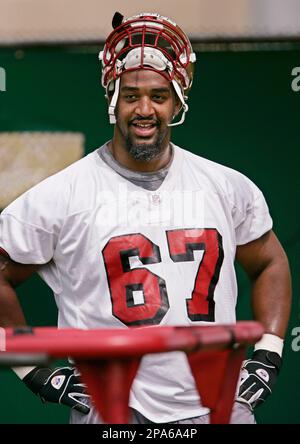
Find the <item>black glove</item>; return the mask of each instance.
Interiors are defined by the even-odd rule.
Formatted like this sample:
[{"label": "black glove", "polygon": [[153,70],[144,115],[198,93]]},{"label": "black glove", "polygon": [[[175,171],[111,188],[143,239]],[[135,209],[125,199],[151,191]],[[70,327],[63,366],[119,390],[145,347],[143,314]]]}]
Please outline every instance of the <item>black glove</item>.
[{"label": "black glove", "polygon": [[81,383],[73,368],[67,367],[52,369],[44,367],[36,367],[22,379],[24,382],[31,391],[40,396],[43,402],[50,402],[63,404],[75,409],[84,414],[88,414],[91,408],[82,401],[90,396],[86,394],[85,385]]},{"label": "black glove", "polygon": [[271,394],[277,378],[281,365],[282,359],[276,352],[272,352],[267,350],[259,349],[254,352],[252,358],[244,362],[241,370],[241,378],[237,401],[239,402],[248,404],[252,411],[257,405],[258,405],[265,401],[266,398]]}]

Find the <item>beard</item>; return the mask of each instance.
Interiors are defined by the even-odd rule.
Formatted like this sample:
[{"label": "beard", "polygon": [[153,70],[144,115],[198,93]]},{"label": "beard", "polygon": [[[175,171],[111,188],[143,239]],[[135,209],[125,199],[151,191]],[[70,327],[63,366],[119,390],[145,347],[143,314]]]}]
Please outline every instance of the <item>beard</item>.
[{"label": "beard", "polygon": [[[169,130],[168,128],[162,129],[160,127],[160,121],[156,121],[157,127],[158,130],[154,140],[150,143],[145,142],[143,143],[135,143],[134,138],[129,132],[124,130],[121,125],[118,125],[119,129],[125,140],[125,148],[132,158],[137,161],[144,162],[149,162],[152,160],[161,156],[165,150],[166,144],[165,146],[164,139],[168,136]],[[142,121],[146,119],[134,119]]]},{"label": "beard", "polygon": [[148,143],[139,144],[134,142],[130,136],[128,135],[126,139],[126,149],[131,156],[137,161],[145,162],[149,162],[154,159],[160,156],[164,152],[164,147],[160,140],[157,140],[152,143],[146,144]]}]

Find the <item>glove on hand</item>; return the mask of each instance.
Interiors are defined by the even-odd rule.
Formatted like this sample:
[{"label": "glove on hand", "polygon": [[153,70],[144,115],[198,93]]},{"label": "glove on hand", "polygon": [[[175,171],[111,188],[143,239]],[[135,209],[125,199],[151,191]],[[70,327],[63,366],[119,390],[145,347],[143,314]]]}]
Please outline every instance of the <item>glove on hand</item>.
[{"label": "glove on hand", "polygon": [[248,404],[252,411],[257,405],[258,405],[265,401],[265,400],[272,392],[273,388],[275,385],[282,361],[281,357],[276,352],[272,352],[267,350],[259,349],[254,352],[252,358],[245,361],[242,367],[240,385],[237,400],[239,402]]},{"label": "glove on hand", "polygon": [[24,382],[31,391],[40,396],[43,402],[50,402],[63,404],[75,409],[84,414],[88,414],[90,410],[89,406],[84,403],[82,398],[90,398],[86,393],[86,386],[82,383],[80,381],[77,375],[75,375],[75,368],[65,367],[54,369],[43,367],[36,367],[22,379]]}]

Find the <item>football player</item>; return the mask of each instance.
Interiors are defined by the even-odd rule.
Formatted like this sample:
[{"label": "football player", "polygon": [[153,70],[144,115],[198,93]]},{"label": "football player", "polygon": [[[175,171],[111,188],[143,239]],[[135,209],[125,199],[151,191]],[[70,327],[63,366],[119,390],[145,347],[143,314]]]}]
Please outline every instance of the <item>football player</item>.
[{"label": "football player", "polygon": [[[1,263],[0,294],[0,320],[3,327],[26,325],[14,288],[35,272],[52,288],[58,309],[58,327],[88,328],[178,325],[190,326],[217,323],[234,323],[236,319],[237,286],[234,265],[236,259],[251,278],[253,317],[264,325],[266,333],[256,346],[252,357],[244,363],[231,423],[255,423],[253,410],[271,394],[281,366],[282,348],[290,311],[290,278],[287,258],[272,228],[272,221],[263,194],[251,180],[236,171],[191,153],[171,142],[171,127],[183,123],[188,109],[187,100],[192,84],[196,57],[188,38],[178,25],[168,18],[152,13],[142,13],[125,20],[118,12],[113,19],[113,31],[108,37],[100,54],[102,65],[102,84],[106,92],[110,122],[114,125],[113,138],[82,159],[38,184],[10,204],[1,215],[0,229]],[[132,387],[130,399],[134,422],[151,423],[208,423],[208,409],[202,406],[184,352],[144,356]],[[39,367],[14,369],[30,389],[44,400],[66,404],[72,407],[71,423],[96,423],[102,421],[90,405],[84,387],[72,366],[55,369]]]}]

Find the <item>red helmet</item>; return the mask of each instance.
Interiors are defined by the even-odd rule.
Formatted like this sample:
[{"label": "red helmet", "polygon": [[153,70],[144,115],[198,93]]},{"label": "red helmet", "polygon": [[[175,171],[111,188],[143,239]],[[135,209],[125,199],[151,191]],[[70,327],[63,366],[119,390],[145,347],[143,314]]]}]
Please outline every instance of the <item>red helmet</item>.
[{"label": "red helmet", "polygon": [[100,52],[99,57],[102,62],[102,84],[106,91],[114,91],[109,110],[111,124],[115,122],[114,110],[119,92],[119,78],[123,72],[141,69],[151,70],[159,73],[172,82],[175,90],[182,104],[183,114],[181,121],[170,126],[182,123],[184,119],[184,115],[188,108],[185,102],[193,81],[194,63],[196,58],[189,40],[185,33],[170,19],[155,13],[142,13],[124,20],[122,14],[116,13],[113,19],[113,25],[114,29],[107,39],[103,51]]}]

